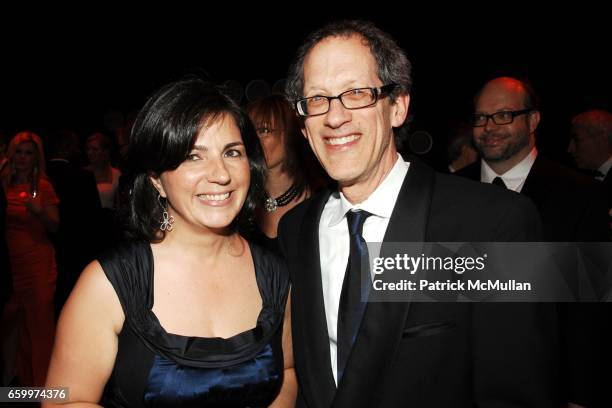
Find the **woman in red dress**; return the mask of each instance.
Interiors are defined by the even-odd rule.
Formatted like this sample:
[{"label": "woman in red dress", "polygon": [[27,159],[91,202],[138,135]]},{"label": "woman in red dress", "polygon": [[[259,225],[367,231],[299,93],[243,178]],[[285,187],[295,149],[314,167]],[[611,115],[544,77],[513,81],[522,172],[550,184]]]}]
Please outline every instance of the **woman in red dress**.
[{"label": "woman in red dress", "polygon": [[45,163],[41,139],[36,134],[29,132],[20,132],[10,142],[7,156],[9,160],[1,175],[4,190],[7,198],[6,231],[14,290],[13,295],[7,306],[7,311],[22,311],[25,320],[20,338],[20,348],[16,370],[20,383],[25,386],[43,386],[52,348],[55,327],[54,320],[53,298],[56,278],[56,269],[54,249],[46,233],[56,231],[59,224],[58,199],[51,185],[45,175]]}]

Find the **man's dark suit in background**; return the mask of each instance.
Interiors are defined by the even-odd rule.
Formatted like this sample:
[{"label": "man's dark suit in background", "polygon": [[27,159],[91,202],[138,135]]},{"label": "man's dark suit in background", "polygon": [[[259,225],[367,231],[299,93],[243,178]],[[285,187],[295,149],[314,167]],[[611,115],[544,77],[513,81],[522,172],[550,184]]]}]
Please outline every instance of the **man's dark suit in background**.
[{"label": "man's dark suit in background", "polygon": [[[607,236],[605,203],[603,192],[598,183],[585,176],[552,161],[538,154],[520,193],[530,198],[536,206],[542,219],[544,237],[545,241],[574,242],[607,241]],[[457,172],[456,174],[476,181],[480,181],[482,162],[478,161]]]}]

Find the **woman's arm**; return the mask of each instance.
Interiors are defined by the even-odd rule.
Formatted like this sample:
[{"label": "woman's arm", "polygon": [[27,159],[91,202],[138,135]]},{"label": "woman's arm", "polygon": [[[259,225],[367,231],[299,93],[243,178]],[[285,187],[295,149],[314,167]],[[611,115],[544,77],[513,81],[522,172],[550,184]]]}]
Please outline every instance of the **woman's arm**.
[{"label": "woman's arm", "polygon": [[285,312],[283,332],[282,342],[284,358],[284,374],[283,383],[279,394],[270,407],[273,408],[295,407],[297,392],[297,381],[294,368],[292,345],[291,324],[290,293],[287,300]]},{"label": "woman's arm", "polygon": [[124,315],[118,298],[112,286],[106,277],[99,263],[95,261],[86,267],[64,307],[59,320],[55,343],[45,387],[68,387],[69,401],[59,404],[43,404],[44,407],[67,405],[73,407],[96,407],[113,368],[117,351],[118,335],[123,325]]}]

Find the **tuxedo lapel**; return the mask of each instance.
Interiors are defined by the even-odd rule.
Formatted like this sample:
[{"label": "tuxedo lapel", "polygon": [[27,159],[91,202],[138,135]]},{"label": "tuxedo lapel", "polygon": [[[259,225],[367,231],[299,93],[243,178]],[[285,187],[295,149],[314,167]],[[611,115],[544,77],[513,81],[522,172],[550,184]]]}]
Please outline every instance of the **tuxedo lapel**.
[{"label": "tuxedo lapel", "polygon": [[531,168],[520,193],[530,198],[535,202],[539,208],[545,200],[545,193],[548,189],[545,184],[547,168],[546,164],[538,154],[534,163]]},{"label": "tuxedo lapel", "polygon": [[[334,401],[333,407],[368,407],[377,406],[377,399],[381,394],[382,378],[393,361],[400,341],[410,305],[410,302],[369,302],[366,308],[361,326]],[[385,234],[384,242],[423,242],[426,238],[426,232],[435,178],[434,172],[417,160],[411,160],[410,167],[399,194]],[[385,246],[383,242],[380,256],[393,256]]]},{"label": "tuxedo lapel", "polygon": [[295,276],[292,298],[294,302],[299,302],[299,307],[293,308],[302,312],[293,321],[293,325],[299,325],[300,342],[303,346],[302,372],[300,385],[308,406],[324,408],[330,406],[335,392],[335,385],[330,362],[329,341],[323,296],[320,262],[319,239],[319,223],[323,209],[332,191],[327,191],[314,198],[312,203],[304,216],[300,231],[298,256],[299,271]]},{"label": "tuxedo lapel", "polygon": [[401,188],[384,237],[384,242],[421,242],[425,240],[426,234],[427,224],[435,179],[435,174],[433,170],[425,165],[417,159],[411,159],[409,170]]}]

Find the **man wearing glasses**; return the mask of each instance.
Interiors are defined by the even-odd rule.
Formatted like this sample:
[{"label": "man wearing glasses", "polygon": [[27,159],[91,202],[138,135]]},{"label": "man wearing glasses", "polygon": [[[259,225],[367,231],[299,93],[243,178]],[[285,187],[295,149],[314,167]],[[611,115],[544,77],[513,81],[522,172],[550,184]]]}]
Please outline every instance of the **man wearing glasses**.
[{"label": "man wearing glasses", "polygon": [[300,388],[297,407],[490,407],[513,406],[554,407],[555,403],[556,354],[555,317],[547,305],[392,302],[362,302],[355,258],[368,253],[363,242],[456,242],[527,241],[540,239],[540,221],[531,202],[518,195],[448,175],[438,174],[416,159],[405,162],[397,152],[393,129],[401,126],[407,117],[411,87],[410,62],[392,38],[369,22],[345,21],[330,24],[310,34],[300,48],[289,72],[286,91],[302,121],[302,130],[319,162],[338,185],[336,189],[320,192],[282,217],[278,237],[292,277],[292,320],[295,364]]},{"label": "man wearing glasses", "polygon": [[607,240],[607,218],[602,193],[594,181],[541,156],[536,147],[536,133],[540,120],[536,94],[526,82],[510,77],[498,77],[487,82],[475,97],[475,112],[472,119],[474,143],[481,156],[481,160],[463,169],[456,174],[486,183],[492,183],[523,194],[533,200],[540,213],[544,228],[544,238],[548,241],[564,241],[571,242]]},{"label": "man wearing glasses", "polygon": [[[486,183],[492,183],[522,194],[533,200],[541,216],[545,241],[567,242],[607,241],[607,212],[603,192],[595,182],[542,156],[536,148],[536,133],[540,120],[536,94],[528,83],[510,77],[498,77],[487,82],[474,98],[475,112],[472,119],[474,143],[481,156],[481,160],[461,170],[455,174]],[[603,350],[610,348],[602,343],[601,329],[611,320],[608,304],[559,304],[559,317],[561,325],[564,364],[561,370],[566,392],[565,400],[587,406],[610,406],[601,402],[603,397],[596,395],[603,390],[597,383],[609,383],[612,379],[608,375],[605,382],[594,376],[595,368],[592,364],[601,359]],[[610,372],[606,367],[599,372]]]}]

